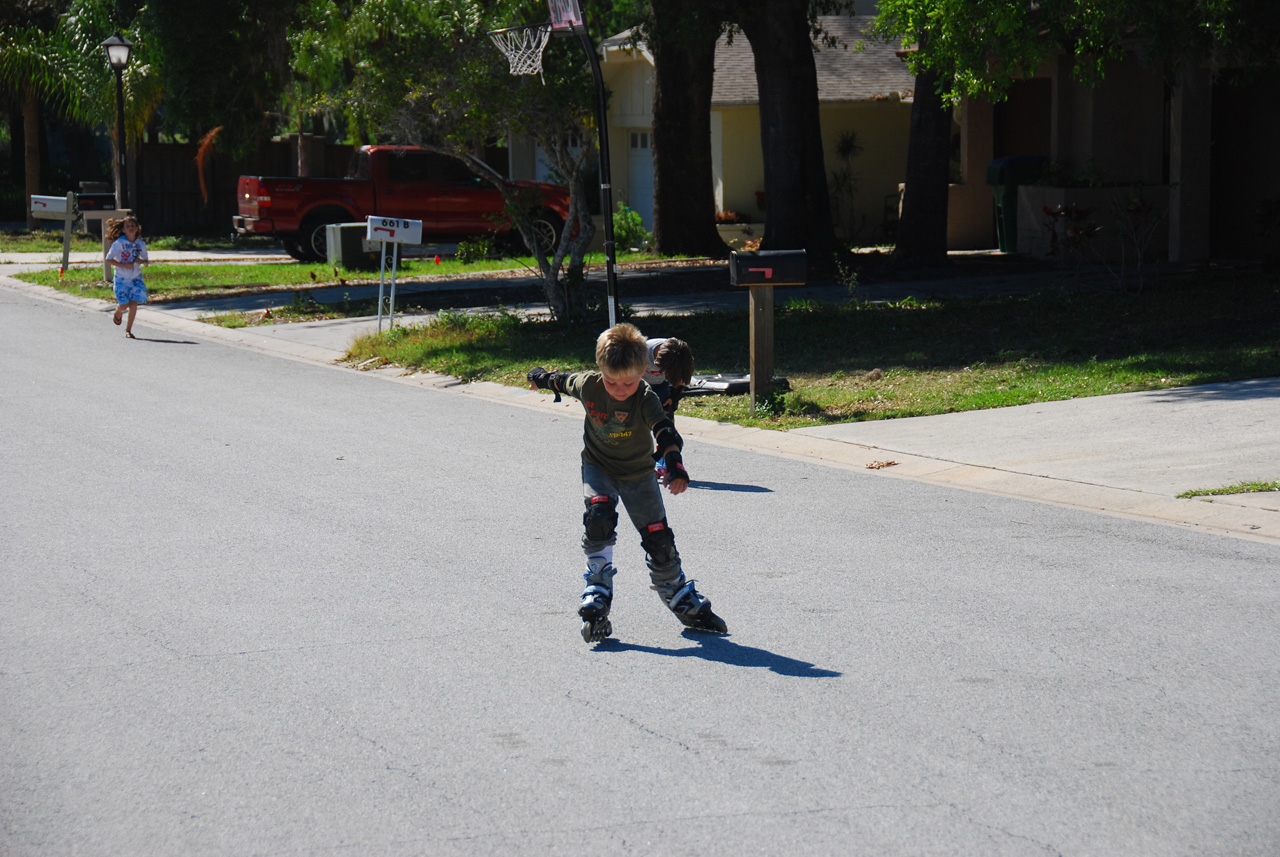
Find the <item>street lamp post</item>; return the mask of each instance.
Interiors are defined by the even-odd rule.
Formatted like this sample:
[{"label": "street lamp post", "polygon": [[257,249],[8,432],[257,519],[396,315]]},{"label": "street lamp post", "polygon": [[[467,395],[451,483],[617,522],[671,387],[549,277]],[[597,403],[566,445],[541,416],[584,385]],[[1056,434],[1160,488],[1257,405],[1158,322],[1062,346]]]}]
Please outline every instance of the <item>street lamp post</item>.
[{"label": "street lamp post", "polygon": [[124,37],[117,31],[114,35],[103,41],[100,46],[106,51],[108,62],[116,76],[117,152],[117,204],[120,209],[129,209],[127,171],[126,146],[124,118],[123,71],[128,64],[133,43]]}]

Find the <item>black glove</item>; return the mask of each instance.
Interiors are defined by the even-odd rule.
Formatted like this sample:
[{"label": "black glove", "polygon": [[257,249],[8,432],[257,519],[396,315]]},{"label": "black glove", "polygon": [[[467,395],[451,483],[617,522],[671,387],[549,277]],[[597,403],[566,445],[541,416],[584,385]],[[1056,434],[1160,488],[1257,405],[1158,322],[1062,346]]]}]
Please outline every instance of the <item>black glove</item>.
[{"label": "black glove", "polygon": [[551,389],[554,394],[554,402],[561,402],[560,392],[552,385],[553,374],[542,367],[535,367],[527,372],[527,380],[540,389]]},{"label": "black glove", "polygon": [[665,463],[669,482],[673,479],[682,479],[687,482],[691,481],[683,462],[681,451],[673,450],[665,455]]}]

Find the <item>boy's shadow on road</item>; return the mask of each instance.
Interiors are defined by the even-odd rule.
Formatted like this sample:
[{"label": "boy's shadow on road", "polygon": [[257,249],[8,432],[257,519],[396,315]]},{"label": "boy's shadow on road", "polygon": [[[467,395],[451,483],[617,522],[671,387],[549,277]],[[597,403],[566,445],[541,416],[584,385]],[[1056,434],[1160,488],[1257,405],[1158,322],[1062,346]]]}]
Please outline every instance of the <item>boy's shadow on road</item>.
[{"label": "boy's shadow on road", "polygon": [[725,637],[686,630],[681,636],[699,645],[693,648],[673,649],[628,643],[609,638],[596,645],[595,650],[609,652],[632,651],[676,657],[694,657],[736,666],[766,668],[780,675],[807,678],[828,678],[842,676],[841,672],[817,668],[813,664],[779,655],[759,648],[738,645]]},{"label": "boy's shadow on road", "polygon": [[699,480],[691,480],[688,485],[692,489],[698,489],[718,491],[728,491],[750,493],[772,493],[772,490],[761,486],[730,483],[725,483],[711,482]]}]

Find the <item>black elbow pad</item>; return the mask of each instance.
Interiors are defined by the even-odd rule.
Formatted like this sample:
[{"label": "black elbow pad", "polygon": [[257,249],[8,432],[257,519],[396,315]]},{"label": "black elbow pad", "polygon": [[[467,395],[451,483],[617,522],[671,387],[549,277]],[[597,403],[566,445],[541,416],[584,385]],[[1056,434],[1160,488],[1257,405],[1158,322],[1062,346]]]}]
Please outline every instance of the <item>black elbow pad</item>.
[{"label": "black elbow pad", "polygon": [[668,419],[664,419],[655,424],[653,431],[658,454],[674,444],[680,450],[683,446],[683,439],[675,428],[674,423]]},{"label": "black elbow pad", "polygon": [[550,389],[555,395],[554,401],[559,402],[561,393],[565,391],[565,385],[569,376],[569,372],[550,372],[541,367],[535,367],[527,372],[527,379],[539,389]]}]

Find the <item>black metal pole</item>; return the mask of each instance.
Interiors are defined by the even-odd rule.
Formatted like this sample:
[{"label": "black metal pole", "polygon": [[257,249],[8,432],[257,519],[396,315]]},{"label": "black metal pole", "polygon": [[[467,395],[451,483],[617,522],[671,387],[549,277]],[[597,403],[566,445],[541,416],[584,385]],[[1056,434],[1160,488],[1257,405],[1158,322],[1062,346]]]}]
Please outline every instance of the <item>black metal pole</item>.
[{"label": "black metal pole", "polygon": [[123,68],[115,69],[117,81],[117,131],[118,179],[119,184],[117,195],[119,207],[123,209],[129,209],[127,170],[126,145],[124,127],[124,102],[122,76]]},{"label": "black metal pole", "polygon": [[595,46],[584,24],[581,28],[576,28],[588,57],[594,79],[597,97],[598,144],[600,155],[600,183],[604,225],[609,323],[611,327],[616,324],[617,310],[616,249],[614,239],[612,218],[613,210],[607,119],[607,97],[601,69]]}]

